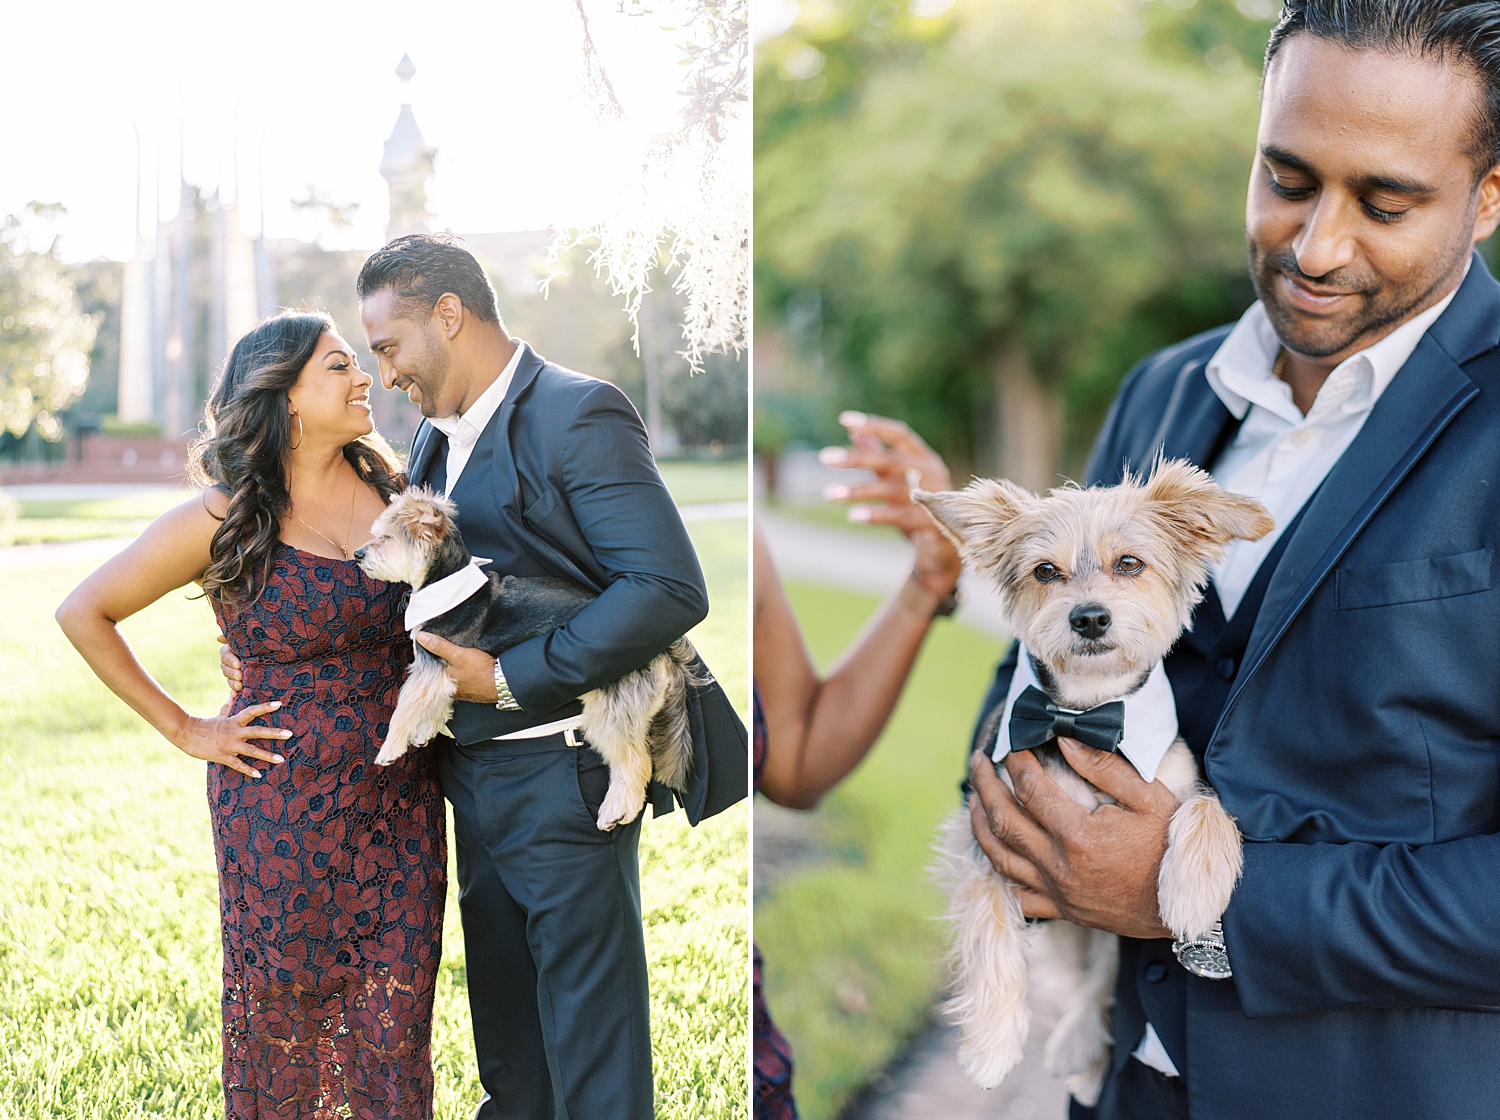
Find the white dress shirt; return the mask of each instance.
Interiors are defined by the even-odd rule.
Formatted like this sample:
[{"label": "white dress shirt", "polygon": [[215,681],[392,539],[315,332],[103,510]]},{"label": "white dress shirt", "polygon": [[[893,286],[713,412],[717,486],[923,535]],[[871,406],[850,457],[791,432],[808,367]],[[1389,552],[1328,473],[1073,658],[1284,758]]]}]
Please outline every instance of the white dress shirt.
[{"label": "white dress shirt", "polygon": [[522,355],[523,343],[515,338],[515,349],[508,363],[492,384],[483,391],[466,412],[445,417],[429,417],[430,423],[447,437],[446,476],[445,493],[450,495],[469,459],[477,441],[504,400]]},{"label": "white dress shirt", "polygon": [[[1325,380],[1305,417],[1294,403],[1290,386],[1276,377],[1273,366],[1282,347],[1262,303],[1257,301],[1241,318],[1207,364],[1207,381],[1231,414],[1244,420],[1235,438],[1213,466],[1213,476],[1225,490],[1258,498],[1270,511],[1276,527],[1259,541],[1231,541],[1223,559],[1210,570],[1226,619],[1233,616],[1249,586],[1283,530],[1319,486],[1361,430],[1377,400],[1393,380],[1434,321],[1448,308],[1458,287],[1454,291],[1371,346],[1340,363]],[[1180,1075],[1150,1022],[1132,1056],[1150,1067],[1172,1076]]]},{"label": "white dress shirt", "polygon": [[[447,437],[445,493],[450,495],[470,457],[474,447],[505,398],[519,363],[524,345],[520,339],[514,339],[515,351],[497,379],[479,395],[468,410],[461,414],[429,418],[429,422]],[[575,716],[529,728],[495,738],[504,740],[537,738],[581,727],[581,717]]]},{"label": "white dress shirt", "polygon": [[1341,362],[1325,380],[1305,417],[1293,401],[1291,387],[1276,377],[1272,368],[1282,346],[1259,300],[1241,318],[1207,364],[1206,378],[1227,409],[1244,423],[1213,469],[1212,474],[1224,489],[1259,499],[1270,511],[1276,527],[1259,541],[1231,541],[1222,561],[1211,568],[1212,581],[1228,620],[1286,525],[1293,519],[1358,434],[1374,406],[1433,323],[1451,303],[1455,291],[1369,347]]}]

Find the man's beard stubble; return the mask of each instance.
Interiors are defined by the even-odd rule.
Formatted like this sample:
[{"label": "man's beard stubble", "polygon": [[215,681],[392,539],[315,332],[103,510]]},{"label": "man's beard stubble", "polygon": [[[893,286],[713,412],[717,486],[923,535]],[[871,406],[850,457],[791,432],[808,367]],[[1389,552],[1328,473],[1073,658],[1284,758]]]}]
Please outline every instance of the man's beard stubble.
[{"label": "man's beard stubble", "polygon": [[[1447,261],[1447,265],[1433,278],[1398,287],[1338,271],[1314,278],[1302,272],[1292,251],[1279,249],[1260,256],[1256,244],[1247,241],[1252,282],[1280,341],[1289,349],[1310,358],[1326,358],[1351,349],[1362,339],[1377,333],[1380,337],[1413,315],[1428,302],[1433,292],[1460,268],[1467,248],[1467,241]],[[1306,321],[1284,305],[1276,278],[1283,274],[1306,283],[1315,291],[1324,284],[1332,289],[1357,292],[1363,303],[1357,312],[1340,320]]]},{"label": "man's beard stubble", "polygon": [[451,361],[449,356],[436,342],[429,330],[426,337],[427,348],[414,363],[409,364],[405,377],[417,385],[421,395],[419,408],[423,416],[429,419],[446,414],[439,412],[437,403],[448,378]]}]

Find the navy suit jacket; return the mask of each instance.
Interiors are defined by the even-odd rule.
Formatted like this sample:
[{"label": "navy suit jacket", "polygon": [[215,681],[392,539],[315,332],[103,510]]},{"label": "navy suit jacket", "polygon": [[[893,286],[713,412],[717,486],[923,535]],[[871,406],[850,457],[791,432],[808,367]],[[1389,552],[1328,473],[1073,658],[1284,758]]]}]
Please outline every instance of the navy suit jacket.
[{"label": "navy suit jacket", "polygon": [[[681,517],[655,466],[643,425],[627,397],[614,385],[548,363],[526,344],[491,430],[494,484],[501,525],[488,527],[514,540],[547,574],[580,582],[600,595],[565,625],[504,652],[503,663],[510,690],[526,712],[540,715],[564,708],[584,693],[644,665],[708,615],[709,602],[701,570]],[[693,782],[683,801],[693,823],[747,796],[749,782],[747,733],[719,684],[690,691],[690,722],[696,743]],[[434,428],[424,420],[414,438],[408,474],[414,482],[425,479],[437,442]],[[651,795],[658,814],[672,808],[672,795],[655,784]]]},{"label": "navy suit jacket", "polygon": [[[1452,303],[1428,331],[1310,503],[1267,587],[1242,663],[1205,749],[1205,772],[1246,838],[1244,873],[1223,919],[1234,979],[1202,981],[1179,969],[1161,942],[1123,942],[1117,1013],[1118,1065],[1150,1019],[1186,1080],[1194,1119],[1500,1117],[1500,591],[1494,574],[1500,528],[1500,289],[1477,256]],[[1146,471],[1158,453],[1204,463],[1222,434],[1228,414],[1206,381],[1205,366],[1229,330],[1225,326],[1140,362],[1121,386],[1090,459],[1088,482],[1114,484],[1126,469]],[[986,706],[1003,701],[1010,671],[1003,665]]]}]

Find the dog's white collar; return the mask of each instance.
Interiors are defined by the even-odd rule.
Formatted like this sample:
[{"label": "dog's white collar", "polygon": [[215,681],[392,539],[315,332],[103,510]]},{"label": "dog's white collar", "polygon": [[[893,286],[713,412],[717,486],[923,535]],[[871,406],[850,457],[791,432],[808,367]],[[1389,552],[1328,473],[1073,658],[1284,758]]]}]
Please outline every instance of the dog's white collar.
[{"label": "dog's white collar", "polygon": [[[1119,749],[1147,782],[1153,781],[1160,762],[1177,738],[1178,730],[1174,695],[1162,662],[1158,660],[1142,687],[1122,698],[1125,708],[1123,739]],[[1008,691],[993,756],[997,763],[1010,752],[1009,724],[1016,699],[1027,686],[1041,687],[1024,644],[1019,647],[1019,660]]]},{"label": "dog's white collar", "polygon": [[445,613],[466,600],[487,583],[488,577],[479,567],[492,562],[488,558],[472,557],[470,563],[458,571],[412,592],[404,616],[405,629],[410,633],[429,620]]}]

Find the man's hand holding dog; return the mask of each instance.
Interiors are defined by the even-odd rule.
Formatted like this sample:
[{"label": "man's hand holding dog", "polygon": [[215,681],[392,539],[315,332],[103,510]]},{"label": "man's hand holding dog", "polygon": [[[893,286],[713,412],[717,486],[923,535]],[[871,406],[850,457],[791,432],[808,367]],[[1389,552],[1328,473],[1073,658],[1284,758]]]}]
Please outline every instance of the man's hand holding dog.
[{"label": "man's hand holding dog", "polygon": [[1067,738],[1058,740],[1067,761],[1078,774],[1118,801],[1091,812],[1069,798],[1029,752],[1011,752],[1004,763],[1017,792],[1011,793],[984,752],[975,752],[970,761],[971,823],[975,837],[998,873],[1015,883],[1027,917],[1058,918],[1125,936],[1146,939],[1172,936],[1159,917],[1158,874],[1177,800],[1162,782],[1146,783],[1124,757],[1092,749]]},{"label": "man's hand holding dog", "polygon": [[461,701],[495,704],[498,699],[494,672],[495,658],[482,650],[458,645],[439,636],[418,630],[413,636],[426,650],[447,663],[449,674],[458,686],[454,697]]}]

